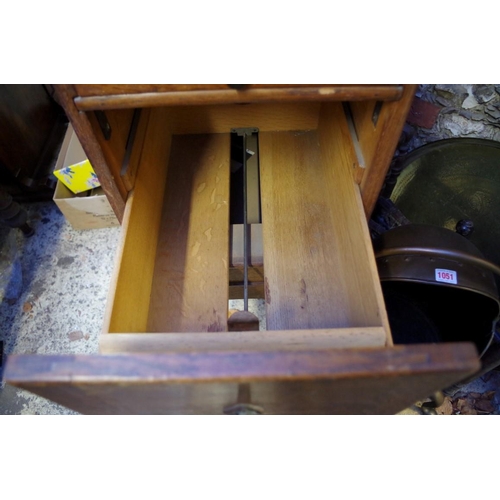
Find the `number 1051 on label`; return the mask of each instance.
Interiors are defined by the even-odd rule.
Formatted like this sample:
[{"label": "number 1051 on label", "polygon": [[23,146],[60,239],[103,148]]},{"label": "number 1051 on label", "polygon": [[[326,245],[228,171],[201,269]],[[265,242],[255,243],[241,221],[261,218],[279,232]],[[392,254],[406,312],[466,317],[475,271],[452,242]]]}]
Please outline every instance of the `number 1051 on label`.
[{"label": "number 1051 on label", "polygon": [[449,283],[453,284],[457,284],[457,272],[452,270],[440,269],[435,269],[435,280],[439,282]]}]

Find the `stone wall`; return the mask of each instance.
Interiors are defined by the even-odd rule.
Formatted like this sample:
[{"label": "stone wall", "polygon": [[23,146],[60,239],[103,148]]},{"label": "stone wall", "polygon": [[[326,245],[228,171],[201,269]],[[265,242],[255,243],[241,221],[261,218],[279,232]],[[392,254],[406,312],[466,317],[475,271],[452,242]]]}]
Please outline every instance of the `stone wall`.
[{"label": "stone wall", "polygon": [[438,140],[462,137],[479,138],[492,140],[500,142],[500,85],[488,84],[424,84],[419,86],[400,141],[396,153],[396,157],[406,154],[421,146]]}]

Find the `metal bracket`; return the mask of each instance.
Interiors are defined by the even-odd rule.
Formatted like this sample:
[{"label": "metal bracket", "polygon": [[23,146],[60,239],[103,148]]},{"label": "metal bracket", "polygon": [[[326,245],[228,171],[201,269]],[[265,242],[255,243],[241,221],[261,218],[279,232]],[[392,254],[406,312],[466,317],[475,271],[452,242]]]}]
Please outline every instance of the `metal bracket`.
[{"label": "metal bracket", "polygon": [[343,104],[344,110],[350,134],[351,138],[354,148],[358,165],[361,169],[366,167],[364,158],[359,141],[359,140],[352,113],[351,106],[347,102]]},{"label": "metal bracket", "polygon": [[239,136],[249,136],[255,133],[259,133],[259,129],[255,127],[247,127],[245,128],[233,128],[231,129],[231,133],[235,133]]},{"label": "metal bracket", "polygon": [[[252,222],[259,222],[260,208],[258,189],[258,144],[256,135],[260,129],[253,127],[247,127],[245,128],[232,128],[230,133],[234,133],[243,138],[243,156],[242,160],[243,168],[243,191],[244,233],[243,237],[244,263],[244,311],[248,311],[248,282],[249,248],[251,245],[249,229],[251,222],[249,218],[249,182],[257,191],[256,195],[251,198],[257,200],[257,204],[253,203],[251,207],[252,211]],[[252,159],[250,170],[247,160],[247,152]]]}]

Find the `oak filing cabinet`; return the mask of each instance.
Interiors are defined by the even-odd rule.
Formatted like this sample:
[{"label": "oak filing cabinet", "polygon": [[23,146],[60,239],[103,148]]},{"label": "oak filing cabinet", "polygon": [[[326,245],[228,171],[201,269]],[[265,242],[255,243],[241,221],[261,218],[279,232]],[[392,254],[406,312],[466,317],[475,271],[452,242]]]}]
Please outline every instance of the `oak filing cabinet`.
[{"label": "oak filing cabinet", "polygon": [[[336,414],[395,413],[417,401],[474,373],[480,366],[477,352],[471,343],[393,346],[366,220],[374,207],[416,88],[411,85],[54,85],[55,96],[65,109],[124,229],[111,285],[99,355],[78,356],[11,355],[6,368],[7,381],[83,413],[142,413],[179,414],[202,413]],[[247,127],[258,130],[263,261],[253,268],[256,289],[265,296],[267,332],[227,332],[228,300],[239,270],[232,257],[230,217],[230,131]]]}]

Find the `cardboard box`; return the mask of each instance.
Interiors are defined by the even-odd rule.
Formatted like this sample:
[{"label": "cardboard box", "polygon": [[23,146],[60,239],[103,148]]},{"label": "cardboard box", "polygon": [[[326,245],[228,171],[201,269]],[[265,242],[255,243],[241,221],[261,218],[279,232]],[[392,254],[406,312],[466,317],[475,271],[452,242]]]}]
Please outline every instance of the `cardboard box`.
[{"label": "cardboard box", "polygon": [[66,133],[56,167],[54,171],[55,177],[74,193],[76,194],[90,190],[99,187],[100,183],[73,129],[70,124]]},{"label": "cardboard box", "polygon": [[77,195],[73,193],[58,180],[56,187],[53,200],[74,229],[79,230],[105,228],[119,226],[119,223],[101,187],[88,192]]},{"label": "cardboard box", "polygon": [[[79,230],[104,228],[118,226],[120,225],[101,187],[78,194],[73,194],[59,179],[54,193],[53,200],[74,229]],[[61,168],[67,156],[68,150],[75,141],[79,142],[70,123],[62,145],[56,164],[56,169]]]}]

